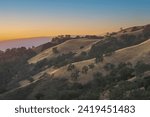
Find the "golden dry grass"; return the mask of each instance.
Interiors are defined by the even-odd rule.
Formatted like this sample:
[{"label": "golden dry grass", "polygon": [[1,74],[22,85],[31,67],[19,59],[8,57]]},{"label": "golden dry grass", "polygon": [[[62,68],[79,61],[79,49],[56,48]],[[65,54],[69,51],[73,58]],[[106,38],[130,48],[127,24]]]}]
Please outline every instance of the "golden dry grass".
[{"label": "golden dry grass", "polygon": [[[104,70],[104,65],[107,63],[112,63],[117,65],[118,63],[123,62],[130,62],[134,64],[138,61],[142,60],[145,62],[149,62],[150,54],[150,39],[140,44],[133,46],[118,50],[112,55],[110,56],[106,56],[104,57],[104,61],[97,64],[96,65],[94,59],[86,60],[74,63],[73,63],[76,67],[77,69],[81,71],[83,66],[88,65],[92,63],[94,63],[95,67],[93,69],[89,69],[89,70],[87,73],[87,74],[80,73],[80,76],[77,81],[78,82],[82,84],[83,84],[87,83],[93,79],[93,74],[99,71],[99,72],[103,73],[103,75],[107,74],[107,71]],[[45,82],[43,78],[42,80],[42,75],[44,75],[46,73],[50,75],[54,74],[54,77],[52,78],[68,78],[71,82],[71,73],[67,71],[67,69],[68,65],[62,67],[57,69],[51,68],[46,69],[46,70],[39,73],[32,77],[34,81],[30,83],[27,81],[21,81],[20,84],[21,86],[15,89],[11,90],[4,95],[6,95],[10,93],[12,93],[18,90],[23,89],[36,83],[37,83],[37,81]],[[42,86],[38,85],[31,94],[34,94],[34,92],[41,88],[41,87]],[[48,85],[48,83],[43,83],[46,85]],[[89,45],[91,44],[87,44],[88,45],[87,47],[91,46]],[[149,73],[150,72],[146,73],[149,74]],[[78,43],[80,43],[79,41]],[[74,42],[73,44],[75,44]],[[74,48],[76,48],[75,46]],[[65,48],[64,50],[66,50]],[[132,80],[134,80],[133,78]]]},{"label": "golden dry grass", "polygon": [[[132,62],[130,63],[134,64],[138,61],[142,60],[146,62],[149,62],[148,58],[150,58],[150,39],[138,45],[133,46],[118,50],[113,55],[104,57],[104,61],[100,63],[96,64],[95,64],[94,59],[87,60],[79,62],[73,63],[76,67],[78,70],[82,71],[82,67],[89,64],[93,63],[96,65],[95,66],[92,71],[90,68],[87,74],[84,74],[80,73],[80,76],[78,81],[81,83],[86,83],[93,79],[93,73],[97,72],[98,71],[102,73],[104,75],[108,72],[104,70],[104,65],[107,63],[118,64],[122,62]],[[67,71],[67,66],[64,66],[52,72],[53,71],[47,71],[48,74],[54,74],[55,79],[56,78],[61,76],[63,78],[70,78],[70,75],[71,73]]]},{"label": "golden dry grass", "polygon": [[[36,56],[34,57],[29,60],[28,61],[29,64],[32,64],[30,63],[34,64],[44,59],[50,59],[57,56],[62,54],[66,54],[70,52],[77,53],[77,54],[83,51],[88,51],[93,44],[98,41],[100,40],[94,39],[75,39],[73,40],[69,40],[63,43],[48,49],[40,53]],[[52,49],[55,47],[57,47],[57,48],[59,52],[58,54],[53,53]],[[81,46],[84,46],[84,48],[80,49]]]}]

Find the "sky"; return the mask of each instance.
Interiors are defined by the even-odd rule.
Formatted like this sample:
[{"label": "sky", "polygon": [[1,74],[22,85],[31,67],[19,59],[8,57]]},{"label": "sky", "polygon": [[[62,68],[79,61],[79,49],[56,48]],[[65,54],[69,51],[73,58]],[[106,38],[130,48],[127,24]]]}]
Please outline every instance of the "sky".
[{"label": "sky", "polygon": [[150,6],[150,0],[0,0],[0,40],[6,40],[11,39],[31,37],[48,36],[54,36],[63,34],[63,35],[67,34],[76,35],[84,35],[88,34],[99,35],[108,32],[116,31],[120,29],[120,27],[126,28],[132,26],[150,24],[150,15],[149,13],[150,9],[149,4]]}]

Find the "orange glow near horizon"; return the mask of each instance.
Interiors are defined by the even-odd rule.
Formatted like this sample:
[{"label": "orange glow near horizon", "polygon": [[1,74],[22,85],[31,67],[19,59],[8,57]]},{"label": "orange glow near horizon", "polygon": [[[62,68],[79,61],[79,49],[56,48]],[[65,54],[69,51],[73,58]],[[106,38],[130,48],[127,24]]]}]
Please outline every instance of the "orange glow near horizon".
[{"label": "orange glow near horizon", "polygon": [[114,21],[116,22],[111,22],[110,19],[99,19],[87,20],[78,18],[74,20],[69,19],[61,19],[61,22],[58,17],[58,19],[48,19],[50,18],[43,20],[39,19],[34,21],[33,19],[21,19],[17,18],[19,19],[14,19],[8,22],[8,21],[1,20],[0,23],[0,41],[5,40],[17,39],[22,38],[39,37],[48,36],[67,35],[65,34],[76,35],[102,35],[108,32],[112,32],[117,31],[122,27],[124,28],[139,25],[145,25],[145,22],[141,23],[138,23],[140,22],[133,20],[132,22],[126,21],[127,22],[122,22]]},{"label": "orange glow near horizon", "polygon": [[61,31],[61,34],[59,31],[51,30],[43,31],[39,31],[38,34],[36,30],[31,32],[29,31],[25,31],[24,33],[18,32],[20,31],[12,32],[4,32],[4,33],[0,35],[0,41],[6,40],[19,39],[23,38],[38,37],[50,36],[65,35],[67,34],[72,35],[100,35],[105,33],[109,31],[107,30],[99,31],[91,30],[93,31],[87,30],[78,29],[78,30],[73,31],[75,32],[68,31],[70,30],[66,31],[68,30]]},{"label": "orange glow near horizon", "polygon": [[6,25],[1,26],[0,29],[0,41],[5,40],[15,39],[22,38],[38,37],[45,36],[53,36],[69,34],[72,35],[100,35],[105,33],[109,31],[111,32],[112,31],[116,30],[116,28],[107,28],[103,26],[98,26],[94,23],[82,22],[82,21],[79,24],[78,22],[70,23],[72,22],[68,23],[64,22],[63,24],[55,23],[46,23],[38,24],[34,22],[26,23],[23,22],[10,24],[5,23]]},{"label": "orange glow near horizon", "polygon": [[[100,21],[99,25],[96,25],[99,23],[93,21],[93,22],[80,21],[74,22],[68,22],[70,23],[65,22],[61,23],[57,22],[49,22],[41,23],[35,22],[31,21],[33,22],[26,22],[28,23],[22,22],[17,23],[13,22],[12,24],[3,23],[7,25],[1,25],[0,30],[0,41],[7,40],[17,39],[35,37],[53,36],[62,35],[67,35],[65,34],[75,35],[102,35],[108,32],[113,32],[117,31],[122,27],[124,28],[134,26],[134,23],[135,23],[136,26],[136,22],[133,23],[129,23],[128,25],[124,25],[122,24],[118,25],[109,23],[106,21]],[[144,25],[144,22],[143,24],[140,25]]]}]

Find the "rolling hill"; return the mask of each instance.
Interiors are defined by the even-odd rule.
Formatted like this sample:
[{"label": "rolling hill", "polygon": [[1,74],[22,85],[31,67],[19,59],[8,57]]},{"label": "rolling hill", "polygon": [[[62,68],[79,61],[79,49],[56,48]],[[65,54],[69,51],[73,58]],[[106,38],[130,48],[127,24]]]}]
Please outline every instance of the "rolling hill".
[{"label": "rolling hill", "polygon": [[[70,52],[76,53],[78,54],[82,52],[83,51],[87,52],[91,47],[92,45],[98,41],[100,40],[97,39],[72,39],[74,40],[69,40],[52,48],[47,49],[42,52],[36,56],[32,58],[28,61],[30,65],[32,63],[34,64],[44,59],[50,59],[62,54],[66,54]],[[57,48],[59,52],[56,54],[53,52],[53,48],[54,48]]]},{"label": "rolling hill", "polygon": [[[150,46],[150,25],[146,25],[144,26],[137,26],[125,29],[118,32],[112,33],[105,35],[102,39],[86,38],[70,39],[46,49],[37,54],[26,61],[26,66],[24,70],[16,75],[7,83],[6,87],[6,91],[0,94],[0,99],[150,99]],[[27,75],[24,76],[20,75],[23,73]]]}]

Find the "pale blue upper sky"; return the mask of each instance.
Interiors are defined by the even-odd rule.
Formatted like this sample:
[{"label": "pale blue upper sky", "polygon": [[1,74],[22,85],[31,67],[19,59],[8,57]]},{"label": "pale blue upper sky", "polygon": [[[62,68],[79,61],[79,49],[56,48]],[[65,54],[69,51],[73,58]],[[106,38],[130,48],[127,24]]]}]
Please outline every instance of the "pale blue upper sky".
[{"label": "pale blue upper sky", "polygon": [[[39,36],[48,35],[49,32],[53,35],[66,33],[77,34],[83,34],[87,33],[88,35],[91,31],[91,34],[100,34],[106,32],[106,30],[110,31],[116,29],[120,27],[126,27],[134,25],[141,25],[150,23],[150,9],[149,4],[150,6],[150,0],[0,0],[0,39],[2,38],[19,37],[27,36],[26,34],[24,33],[28,33],[29,35],[28,36],[37,35]],[[10,37],[5,37],[6,33],[10,35]],[[30,34],[31,31],[34,32]]]}]

